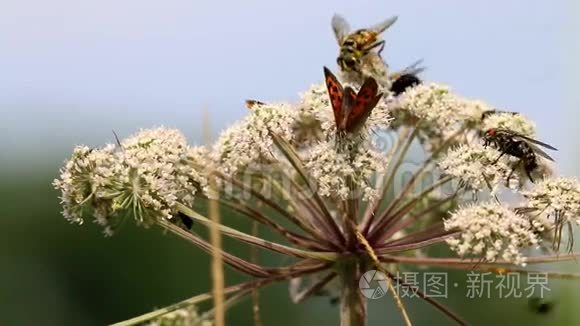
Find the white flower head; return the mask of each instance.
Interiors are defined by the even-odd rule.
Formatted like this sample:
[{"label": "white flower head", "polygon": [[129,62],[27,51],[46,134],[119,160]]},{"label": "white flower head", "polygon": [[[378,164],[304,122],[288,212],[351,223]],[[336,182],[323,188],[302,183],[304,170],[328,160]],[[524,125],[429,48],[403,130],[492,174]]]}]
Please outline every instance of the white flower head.
[{"label": "white flower head", "polygon": [[294,131],[297,113],[289,104],[267,104],[258,106],[251,110],[251,114],[242,121],[229,128],[222,133],[214,147],[213,155],[218,167],[218,170],[226,175],[234,175],[245,168],[252,167],[252,164],[270,163],[278,160],[275,154],[275,147],[271,136],[271,132],[275,133],[285,140],[292,143],[294,139]]},{"label": "white flower head", "polygon": [[[433,83],[421,84],[408,89],[393,101],[391,102],[392,112],[395,117],[394,126],[409,125],[417,127],[420,131],[419,135],[421,142],[427,145],[427,149],[431,150],[438,147],[442,143],[454,134],[466,126],[466,123],[476,121],[481,118],[481,113],[491,109],[481,101],[465,99],[452,93],[448,87],[444,85]],[[463,137],[456,137],[455,142],[460,142]]]},{"label": "white flower head", "polygon": [[[506,182],[512,170],[507,157],[497,160],[501,153],[495,149],[489,146],[485,147],[478,143],[466,145],[460,145],[449,151],[446,154],[438,163],[439,167],[447,174],[457,177],[468,189],[479,191],[487,189],[488,190],[495,191],[497,187]],[[514,174],[511,179],[517,182],[518,175]],[[489,185],[493,189],[488,189]]]},{"label": "white flower head", "polygon": [[[77,147],[72,157],[62,170],[60,178],[54,182],[55,187],[61,191],[65,218],[80,224],[83,220],[82,211],[91,210],[96,222],[105,226],[105,233],[110,234],[116,225],[117,219],[125,215],[132,215],[138,223],[148,225],[159,219],[172,219],[177,202],[190,206],[198,189],[203,189],[207,183],[207,179],[199,166],[193,166],[190,162],[200,162],[205,153],[202,149],[189,149],[183,135],[175,129],[158,128],[141,131],[123,141],[120,148],[110,145],[102,149],[89,149],[85,147]],[[209,165],[208,161],[204,161],[203,166]]]},{"label": "white flower head", "polygon": [[534,122],[528,119],[522,115],[517,113],[503,112],[491,114],[483,120],[482,130],[497,129],[504,129],[509,130],[521,135],[533,138],[535,137],[535,126]]},{"label": "white flower head", "polygon": [[453,94],[447,86],[430,82],[429,84],[420,84],[406,90],[395,103],[394,110],[402,110],[414,117],[428,122],[439,128],[444,128],[457,123],[460,118],[473,114],[473,113],[465,110],[468,108],[464,99]]},{"label": "white flower head", "polygon": [[112,199],[114,195],[112,189],[117,182],[116,178],[121,172],[121,168],[118,163],[113,145],[109,145],[101,149],[92,149],[86,146],[76,146],[71,157],[60,171],[60,177],[52,182],[56,189],[61,191],[60,197],[63,208],[63,214],[65,218],[71,222],[81,224],[84,222],[84,215],[86,208],[92,205],[98,211],[102,214],[107,215],[110,210]]},{"label": "white flower head", "polygon": [[511,263],[524,266],[527,258],[522,255],[522,250],[531,246],[538,246],[539,240],[533,223],[525,215],[518,214],[509,208],[494,202],[488,202],[461,208],[452,213],[444,222],[445,230],[458,230],[459,234],[447,240],[450,248],[461,256],[482,256],[486,261],[493,262],[499,258]]},{"label": "white flower head", "polygon": [[371,183],[371,177],[377,172],[384,171],[386,164],[383,154],[372,149],[367,141],[363,141],[357,142],[352,142],[347,145],[343,145],[346,150],[338,150],[337,145],[333,142],[323,142],[315,146],[305,154],[305,167],[316,182],[318,188],[318,192],[321,196],[346,199],[350,196],[356,196],[360,194],[352,193],[348,183],[349,178],[361,193],[364,200],[369,200],[375,198],[377,194]]},{"label": "white flower head", "polygon": [[551,178],[542,180],[529,191],[524,191],[523,195],[528,201],[527,206],[543,213],[549,216],[556,217],[562,220],[562,222],[573,222],[580,226],[580,184],[576,178],[561,178]]},{"label": "white flower head", "polygon": [[[120,179],[124,182],[122,189],[128,198],[132,205],[140,207],[144,213],[135,215],[139,222],[150,223],[152,218],[172,218],[172,209],[184,196],[180,194],[184,192],[188,201],[184,204],[191,204],[192,197],[190,193],[195,192],[195,188],[183,189],[186,177],[179,174],[180,168],[189,151],[185,137],[181,132],[175,129],[157,128],[142,130],[122,142],[122,151],[118,152],[121,157],[121,163],[126,167]],[[119,203],[122,207],[126,205]]]}]

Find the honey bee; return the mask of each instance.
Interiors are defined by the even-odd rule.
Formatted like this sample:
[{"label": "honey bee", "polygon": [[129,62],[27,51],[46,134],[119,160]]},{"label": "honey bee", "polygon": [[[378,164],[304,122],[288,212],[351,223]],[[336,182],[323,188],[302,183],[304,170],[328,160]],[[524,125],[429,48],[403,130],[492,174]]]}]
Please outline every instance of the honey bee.
[{"label": "honey bee", "polygon": [[351,33],[349,24],[344,17],[337,14],[333,16],[331,24],[338,43],[340,47],[340,51],[337,60],[339,67],[344,71],[360,71],[360,65],[361,59],[368,54],[374,49],[378,48],[377,54],[380,56],[385,44],[384,40],[379,39],[379,35],[396,22],[397,16],[390,17],[382,22],[371,27],[357,30]]}]

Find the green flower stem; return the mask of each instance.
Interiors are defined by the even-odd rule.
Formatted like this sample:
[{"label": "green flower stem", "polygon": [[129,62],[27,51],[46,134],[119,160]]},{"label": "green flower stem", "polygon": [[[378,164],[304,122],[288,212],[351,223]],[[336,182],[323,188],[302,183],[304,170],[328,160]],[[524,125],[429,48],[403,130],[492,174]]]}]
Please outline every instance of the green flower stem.
[{"label": "green flower stem", "polygon": [[[225,235],[245,242],[254,245],[277,252],[288,255],[292,255],[297,257],[318,259],[331,262],[337,260],[338,254],[331,252],[320,252],[306,251],[286,246],[249,235],[229,227],[219,224],[218,229]],[[193,210],[181,204],[177,204],[177,207],[180,212],[208,227],[211,225],[211,221]]]},{"label": "green flower stem", "polygon": [[365,326],[367,323],[367,307],[366,300],[363,296],[359,288],[359,281],[364,269],[361,262],[357,259],[354,259],[345,261],[340,264],[338,272],[341,284],[340,305],[340,326]]},{"label": "green flower stem", "polygon": [[[273,141],[295,169],[306,184],[310,185],[311,181],[307,172],[304,168],[298,155],[290,145],[284,139],[273,133],[271,133]],[[325,224],[329,227],[332,235],[342,244],[344,244],[346,240],[343,234],[326,206],[324,201],[315,190],[313,193],[314,200],[322,211]]]},{"label": "green flower stem", "polygon": [[235,201],[235,199],[225,199],[221,196],[220,203],[234,210],[238,213],[242,214],[263,225],[267,226],[284,237],[288,241],[296,245],[300,245],[318,250],[324,251],[324,247],[319,244],[316,240],[295,233],[282,226],[260,212],[246,205],[240,201]]},{"label": "green flower stem", "polygon": [[376,201],[372,206],[373,209],[367,211],[363,220],[362,225],[362,233],[365,234],[369,231],[369,229],[372,224],[378,209],[381,205],[384,199],[394,180],[394,178],[408,151],[415,138],[419,131],[419,128],[415,127],[415,128],[406,139],[404,143],[403,147],[398,154],[397,159],[391,170],[387,174],[387,178],[383,185],[382,191],[380,193],[379,200]]},{"label": "green flower stem", "polygon": [[[385,215],[381,216],[375,227],[372,228],[368,237],[372,243],[376,242],[380,243],[400,229],[390,229],[390,226],[411,211],[418,202],[432,192],[452,180],[453,176],[446,176],[431,185],[405,203],[399,210],[387,216]],[[385,212],[386,215],[392,212]],[[388,227],[389,231],[385,231]]]}]

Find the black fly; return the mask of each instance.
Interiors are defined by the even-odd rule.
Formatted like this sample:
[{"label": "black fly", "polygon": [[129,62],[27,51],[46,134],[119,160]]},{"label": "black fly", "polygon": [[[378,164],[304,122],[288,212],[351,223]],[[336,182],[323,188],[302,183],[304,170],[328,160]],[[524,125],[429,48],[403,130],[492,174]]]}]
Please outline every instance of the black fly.
[{"label": "black fly", "polygon": [[534,181],[531,174],[538,166],[538,155],[543,157],[551,161],[554,161],[549,155],[542,150],[539,146],[553,150],[557,150],[556,148],[544,143],[516,133],[506,129],[491,128],[485,132],[483,138],[485,146],[492,145],[502,153],[496,160],[496,163],[505,154],[518,158],[519,160],[515,165],[508,179],[509,179],[517,167],[521,165],[532,183]]}]

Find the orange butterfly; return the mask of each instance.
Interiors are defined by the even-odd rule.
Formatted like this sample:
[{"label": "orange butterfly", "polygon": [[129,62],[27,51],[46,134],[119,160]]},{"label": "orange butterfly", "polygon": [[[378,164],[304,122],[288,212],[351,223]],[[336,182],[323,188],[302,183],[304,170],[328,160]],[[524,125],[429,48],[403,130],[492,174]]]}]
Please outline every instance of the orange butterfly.
[{"label": "orange butterfly", "polygon": [[383,94],[378,92],[378,85],[374,78],[370,77],[365,80],[357,94],[349,85],[344,89],[333,73],[326,67],[324,67],[325,80],[334,114],[337,130],[341,133],[347,132],[350,133],[357,133],[366,121]]}]

